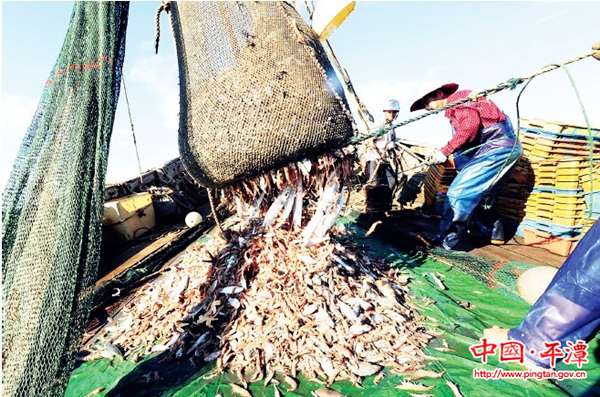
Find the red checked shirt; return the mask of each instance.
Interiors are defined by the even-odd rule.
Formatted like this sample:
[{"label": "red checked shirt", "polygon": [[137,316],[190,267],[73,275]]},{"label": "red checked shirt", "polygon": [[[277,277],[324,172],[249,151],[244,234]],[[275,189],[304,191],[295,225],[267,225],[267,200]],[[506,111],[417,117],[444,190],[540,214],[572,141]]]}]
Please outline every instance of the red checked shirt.
[{"label": "red checked shirt", "polygon": [[[476,137],[481,124],[485,128],[506,120],[501,110],[489,99],[483,97],[474,102],[470,101],[460,105],[450,108],[445,111],[445,115],[450,121],[455,130],[453,137],[441,150],[444,155],[448,156],[465,144],[473,141]],[[454,93],[447,98],[447,104],[465,98],[471,93],[471,90],[462,90]]]}]

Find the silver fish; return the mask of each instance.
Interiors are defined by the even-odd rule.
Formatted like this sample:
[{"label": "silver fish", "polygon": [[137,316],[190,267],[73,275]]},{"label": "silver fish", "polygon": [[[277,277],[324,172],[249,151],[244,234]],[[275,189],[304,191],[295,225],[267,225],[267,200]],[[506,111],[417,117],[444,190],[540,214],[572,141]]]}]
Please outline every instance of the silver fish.
[{"label": "silver fish", "polygon": [[317,207],[315,213],[307,225],[306,225],[302,234],[302,238],[306,241],[311,237],[316,229],[321,223],[323,219],[324,215],[333,205],[335,201],[335,196],[337,191],[338,185],[335,181],[325,189]]},{"label": "silver fish", "polygon": [[348,187],[343,187],[341,192],[338,195],[337,202],[334,208],[325,218],[322,223],[314,233],[318,236],[324,236],[335,223],[339,217],[342,208],[344,203],[344,198]]},{"label": "silver fish", "polygon": [[249,218],[253,218],[257,216],[256,215],[264,198],[266,193],[262,193],[254,205],[250,207],[249,211],[248,212],[248,216]]},{"label": "silver fish", "polygon": [[243,288],[239,286],[227,286],[229,287],[225,287],[220,290],[219,289],[219,293],[226,294],[226,295],[235,294],[243,291]]},{"label": "silver fish", "polygon": [[202,334],[197,340],[188,350],[188,351],[185,353],[189,355],[191,352],[207,340],[210,335],[210,332],[205,332],[207,333]]},{"label": "silver fish", "polygon": [[301,227],[302,218],[303,194],[303,188],[302,179],[298,177],[298,184],[296,190],[294,201],[293,226],[297,229]]},{"label": "silver fish", "polygon": [[295,201],[295,193],[296,189],[292,186],[288,186],[290,187],[290,192],[287,199],[286,203],[284,205],[284,209],[280,221],[274,228],[278,228],[282,226],[287,220],[292,211]]},{"label": "silver fish", "polygon": [[287,185],[283,190],[276,199],[267,212],[264,218],[263,225],[265,227],[271,226],[274,222],[276,217],[279,213],[288,199],[292,191],[293,187],[291,185]]}]

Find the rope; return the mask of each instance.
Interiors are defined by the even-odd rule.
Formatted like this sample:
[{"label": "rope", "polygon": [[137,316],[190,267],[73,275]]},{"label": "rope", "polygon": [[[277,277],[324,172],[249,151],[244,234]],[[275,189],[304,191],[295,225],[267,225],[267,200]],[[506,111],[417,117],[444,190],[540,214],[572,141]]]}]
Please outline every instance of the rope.
[{"label": "rope", "polygon": [[595,55],[599,51],[592,51],[566,61],[561,64],[552,64],[545,67],[539,71],[526,76],[508,79],[507,81],[500,83],[495,87],[482,90],[471,96],[445,105],[437,109],[434,109],[422,114],[408,119],[390,126],[380,127],[372,130],[368,133],[351,137],[348,141],[348,145],[357,144],[369,139],[378,137],[388,132],[389,130],[400,127],[441,112],[453,107],[463,104],[472,100],[471,98],[475,99],[497,93],[506,89],[515,89],[516,86],[541,74],[549,72],[563,66]]},{"label": "rope", "polygon": [[219,220],[218,217],[214,204],[213,198],[213,194],[214,190],[209,188],[207,188],[208,197],[209,199],[209,203],[211,208],[211,212],[215,221],[217,227],[220,233],[223,234],[223,229]]},{"label": "rope", "polygon": [[305,6],[307,10],[309,17],[310,20],[312,21],[314,10],[314,4],[312,4],[312,10],[310,5],[309,7],[308,1],[304,1]]},{"label": "rope", "polygon": [[157,55],[158,51],[160,35],[160,14],[163,10],[169,14],[171,10],[170,8],[171,6],[170,1],[163,1],[163,5],[162,3],[157,9],[155,16],[155,52]]},{"label": "rope", "polygon": [[[591,218],[593,211],[594,173],[593,175],[594,163],[594,143],[593,136],[587,114],[579,93],[573,78],[568,69],[563,65],[563,68],[567,74],[570,80],[581,108],[586,124],[588,132],[588,142],[590,155],[589,156],[589,165],[590,187],[590,200],[589,207],[587,212],[585,221],[583,227],[583,231],[586,228]],[[581,233],[580,240],[583,236]],[[596,58],[596,55],[593,56]]]},{"label": "rope", "polygon": [[509,260],[503,260],[493,265],[492,271],[490,273],[488,277],[488,282],[487,284],[488,288],[493,289],[498,287],[494,285],[494,280],[493,278],[495,274],[499,269],[501,266],[509,263]]},{"label": "rope", "polygon": [[131,114],[125,82],[124,75],[122,75],[122,79],[123,87],[126,103],[130,124],[132,132],[133,140],[137,161],[140,178],[140,183],[143,188],[144,185],[143,178],[142,174],[143,174],[139,155],[134,127]]}]

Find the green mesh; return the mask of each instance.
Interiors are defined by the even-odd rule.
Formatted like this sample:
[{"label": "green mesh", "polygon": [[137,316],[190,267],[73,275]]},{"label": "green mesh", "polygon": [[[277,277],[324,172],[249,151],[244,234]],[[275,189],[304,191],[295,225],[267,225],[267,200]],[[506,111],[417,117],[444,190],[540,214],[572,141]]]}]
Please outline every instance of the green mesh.
[{"label": "green mesh", "polygon": [[439,262],[447,265],[473,277],[491,289],[495,290],[507,297],[513,298],[517,295],[517,284],[518,278],[523,272],[535,266],[533,265],[512,262],[486,257],[479,257],[466,252],[447,250],[437,248],[433,248],[428,251],[429,257]]},{"label": "green mesh", "polygon": [[2,311],[3,396],[56,396],[64,393],[88,316],[99,259],[106,166],[121,77],[129,3],[125,2],[77,2],[74,7],[67,35],[55,65],[45,86],[36,112],[26,133],[3,196],[2,219],[3,269]]}]

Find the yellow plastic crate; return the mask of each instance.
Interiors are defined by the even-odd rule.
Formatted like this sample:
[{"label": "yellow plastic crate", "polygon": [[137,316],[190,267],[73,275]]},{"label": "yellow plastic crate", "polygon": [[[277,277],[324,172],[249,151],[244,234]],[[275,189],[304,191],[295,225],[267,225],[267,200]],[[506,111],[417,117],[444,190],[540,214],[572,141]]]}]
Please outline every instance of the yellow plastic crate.
[{"label": "yellow plastic crate", "polygon": [[576,179],[579,179],[580,172],[580,168],[557,168],[556,173],[557,177],[568,177]]},{"label": "yellow plastic crate", "polygon": [[577,189],[579,186],[579,181],[556,181],[556,182],[555,186],[560,189]]},{"label": "yellow plastic crate", "polygon": [[[523,127],[530,127],[544,130],[545,131],[556,133],[571,134],[575,134],[583,137],[587,137],[589,133],[587,127],[588,126],[579,126],[559,121],[530,118],[520,118],[520,125]],[[592,134],[597,134],[600,130],[593,126],[591,129]]]},{"label": "yellow plastic crate", "polygon": [[575,226],[582,225],[584,221],[584,217],[582,213],[581,215],[577,216],[555,216],[551,219],[553,223],[565,226]]}]

